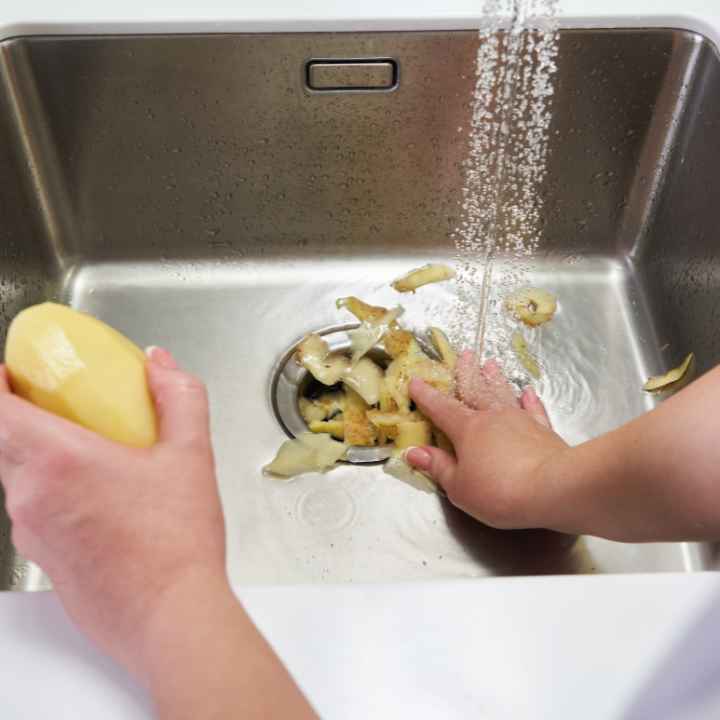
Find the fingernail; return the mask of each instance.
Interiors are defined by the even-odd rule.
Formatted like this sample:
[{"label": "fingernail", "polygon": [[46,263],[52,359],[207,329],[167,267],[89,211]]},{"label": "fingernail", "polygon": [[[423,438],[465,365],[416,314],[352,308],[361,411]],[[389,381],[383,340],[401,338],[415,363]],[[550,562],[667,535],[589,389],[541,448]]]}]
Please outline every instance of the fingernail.
[{"label": "fingernail", "polygon": [[524,390],[524,392],[526,399],[533,403],[537,403],[539,399],[536,392],[532,386],[527,386]]},{"label": "fingernail", "polygon": [[160,366],[167,369],[177,369],[178,366],[173,357],[167,350],[156,346],[149,346],[145,351],[150,360]]},{"label": "fingernail", "polygon": [[430,470],[432,462],[432,457],[428,451],[420,447],[410,447],[405,450],[403,454],[403,459],[409,464],[421,470]]}]

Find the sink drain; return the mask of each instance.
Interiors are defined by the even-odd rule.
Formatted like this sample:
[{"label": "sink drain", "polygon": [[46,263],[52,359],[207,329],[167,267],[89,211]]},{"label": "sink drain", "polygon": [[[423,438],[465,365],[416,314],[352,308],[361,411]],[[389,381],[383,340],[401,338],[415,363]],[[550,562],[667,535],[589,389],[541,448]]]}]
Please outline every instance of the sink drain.
[{"label": "sink drain", "polygon": [[[316,381],[306,369],[296,362],[295,355],[300,340],[286,351],[275,368],[271,385],[271,396],[273,409],[280,424],[286,433],[292,438],[308,431],[308,427],[300,412],[298,400],[302,397],[312,398],[330,389]],[[358,328],[358,323],[328,328],[314,332],[327,342],[331,352],[344,352],[350,350],[350,341],[346,331]],[[382,462],[390,456],[392,447],[367,447],[353,446],[347,451],[346,456],[348,462],[357,464]],[[381,347],[376,346],[367,355],[382,367],[386,367],[391,359]]]}]

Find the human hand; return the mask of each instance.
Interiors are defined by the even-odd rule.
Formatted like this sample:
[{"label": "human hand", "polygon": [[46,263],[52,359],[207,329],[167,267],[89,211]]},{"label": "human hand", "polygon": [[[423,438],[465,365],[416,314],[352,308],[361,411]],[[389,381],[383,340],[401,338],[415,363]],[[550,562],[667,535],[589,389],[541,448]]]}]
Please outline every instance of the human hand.
[{"label": "human hand", "polygon": [[552,429],[543,405],[532,388],[526,388],[518,400],[497,363],[491,359],[482,368],[472,352],[464,352],[458,359],[456,375],[459,400],[445,396],[419,380],[413,380],[410,386],[411,395],[421,411],[448,436],[455,450],[455,456],[435,447],[412,448],[406,454],[406,460],[417,469],[428,472],[445,492],[451,502],[485,524],[498,528],[523,528],[552,527],[553,479],[546,470],[550,462],[569,448]]},{"label": "human hand", "polygon": [[226,583],[224,523],[216,484],[210,434],[207,396],[203,383],[178,369],[169,352],[154,348],[147,363],[147,375],[159,418],[159,442],[151,449],[134,449],[113,443],[88,430],[39,409],[11,393],[5,369],[0,365],[0,479],[5,489],[7,508],[12,522],[13,542],[21,554],[37,563],[48,574],[69,615],[98,645],[139,674],[144,673],[145,635],[164,596],[181,584],[206,586]]}]

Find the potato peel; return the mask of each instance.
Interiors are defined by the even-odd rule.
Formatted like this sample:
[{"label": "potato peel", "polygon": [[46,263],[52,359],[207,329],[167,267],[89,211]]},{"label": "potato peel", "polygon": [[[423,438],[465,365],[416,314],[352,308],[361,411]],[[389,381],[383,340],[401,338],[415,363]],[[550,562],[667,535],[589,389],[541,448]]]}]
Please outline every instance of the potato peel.
[{"label": "potato peel", "polygon": [[414,422],[422,420],[420,414],[416,412],[405,413],[391,412],[384,412],[380,410],[371,410],[367,412],[367,416],[371,423],[380,428],[387,427],[392,427],[404,422]]},{"label": "potato peel", "polygon": [[301,397],[298,401],[298,406],[301,416],[309,426],[312,422],[323,421],[329,416],[327,410],[319,404],[305,397]]},{"label": "potato peel", "polygon": [[541,374],[539,365],[531,353],[524,338],[521,333],[515,332],[511,339],[511,346],[513,350],[523,366],[534,379],[539,379]]},{"label": "potato peel", "polygon": [[404,450],[412,447],[432,445],[432,431],[431,424],[426,420],[421,420],[417,421],[405,421],[397,424],[397,436],[395,440],[395,445],[397,449]]},{"label": "potato peel", "polygon": [[348,387],[344,416],[344,426],[345,440],[348,445],[369,447],[377,444],[378,431],[367,417],[368,406],[360,395]]},{"label": "potato peel", "polygon": [[406,330],[399,328],[391,328],[382,336],[382,342],[385,350],[391,358],[395,359],[401,355],[410,351],[412,344],[417,342],[413,334]]},{"label": "potato peel", "polygon": [[690,352],[679,366],[662,375],[650,377],[643,386],[643,391],[654,393],[678,389],[686,384],[690,378],[694,369],[694,353]]},{"label": "potato peel", "polygon": [[404,276],[390,284],[396,291],[401,293],[414,292],[419,288],[425,285],[445,281],[455,277],[455,271],[447,265],[441,264],[428,264],[422,267],[412,270]]},{"label": "potato peel", "polygon": [[326,392],[312,402],[321,408],[325,411],[325,419],[331,418],[344,411],[345,403],[346,400],[344,391],[334,391],[332,392]]},{"label": "potato peel", "polygon": [[380,322],[388,311],[387,308],[379,306],[373,306],[365,302],[354,296],[348,296],[336,300],[336,307],[339,309],[346,309],[350,312],[361,322],[369,321],[372,322]]},{"label": "potato peel", "polygon": [[[429,328],[429,337],[436,352],[426,350],[414,333],[400,326],[398,319],[403,312],[402,306],[391,309],[368,304],[352,296],[337,299],[337,307],[348,309],[360,322],[360,326],[348,331],[350,350],[332,350],[325,338],[316,332],[306,336],[297,347],[295,359],[317,381],[327,386],[342,384],[342,390],[327,390],[317,397],[317,387],[310,385],[308,397],[298,397],[298,409],[310,431],[282,445],[273,461],[263,469],[268,473],[289,478],[307,472],[324,472],[346,457],[348,448],[388,446],[393,455],[384,467],[387,473],[425,492],[440,492],[432,480],[406,463],[402,452],[411,447],[439,444],[452,451],[449,441],[418,411],[413,410],[408,386],[412,378],[419,378],[446,394],[454,393],[454,369],[457,357],[445,334],[438,328]],[[409,292],[430,282],[439,282],[455,275],[447,266],[430,265],[412,272],[396,283],[402,292]],[[386,352],[392,360],[387,368],[378,356],[366,357],[367,353],[375,347]]]},{"label": "potato peel", "polygon": [[[384,377],[381,385],[379,403],[379,412],[385,414],[396,413],[398,409],[397,405],[388,391],[386,379]],[[396,425],[378,426],[378,445],[385,445],[388,441],[393,439],[396,435]],[[368,412],[368,418],[372,420],[370,417],[370,412]]]},{"label": "potato peel", "polygon": [[339,354],[330,354],[328,345],[318,334],[309,334],[299,345],[297,351],[298,362],[310,372],[316,380],[325,385],[330,386],[335,385],[342,377],[350,367],[350,363],[347,358]]},{"label": "potato peel", "polygon": [[312,433],[323,434],[328,434],[340,440],[344,439],[344,420],[341,415],[331,420],[315,421],[309,423],[309,428]]},{"label": "potato peel", "polygon": [[310,472],[324,472],[334,467],[344,456],[348,448],[346,444],[333,440],[329,434],[315,434],[308,432],[300,435],[295,439],[285,441],[281,446],[274,460],[265,467],[264,471],[270,474],[288,478]]},{"label": "potato peel", "polygon": [[373,347],[379,343],[381,339],[389,329],[404,312],[403,307],[398,307],[386,312],[380,319],[374,320],[370,319],[363,321],[359,327],[348,331],[348,336],[350,339],[352,352],[351,365],[356,365]]},{"label": "potato peel", "polygon": [[374,405],[379,402],[381,385],[383,378],[383,372],[380,367],[367,357],[363,357],[355,366],[348,369],[344,374],[342,378],[343,383],[359,394],[368,405]]},{"label": "potato peel", "polygon": [[430,327],[430,336],[432,344],[444,364],[453,371],[457,360],[457,355],[451,345],[449,340],[443,331],[436,327]]},{"label": "potato peel", "polygon": [[551,292],[537,288],[523,288],[514,292],[505,299],[505,307],[517,319],[529,326],[534,327],[541,325],[551,320],[557,310],[557,299]]},{"label": "potato peel", "polygon": [[391,457],[384,464],[383,469],[385,473],[403,482],[420,491],[431,494],[438,494],[438,487],[430,477],[418,470],[410,466],[405,460],[404,451],[395,451]]},{"label": "potato peel", "polygon": [[452,394],[454,387],[454,374],[447,366],[424,355],[414,355],[406,354],[394,360],[386,371],[386,383],[388,391],[401,412],[408,412],[410,408],[409,383],[412,378],[418,378],[445,394]]}]

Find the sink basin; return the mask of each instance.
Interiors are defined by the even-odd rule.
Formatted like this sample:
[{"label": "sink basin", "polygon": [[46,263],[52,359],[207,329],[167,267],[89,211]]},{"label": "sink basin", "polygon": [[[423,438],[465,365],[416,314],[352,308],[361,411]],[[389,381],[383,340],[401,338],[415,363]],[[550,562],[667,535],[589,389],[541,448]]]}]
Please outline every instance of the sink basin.
[{"label": "sink basin", "polygon": [[[380,466],[345,466],[326,476],[308,475],[286,484],[260,473],[286,436],[273,411],[273,371],[287,349],[307,331],[349,323],[333,306],[336,296],[354,294],[378,304],[398,302],[387,283],[419,263],[454,260],[453,230],[460,224],[463,171],[477,41],[476,32],[388,33],[20,38],[0,44],[0,343],[13,315],[29,304],[52,298],[101,317],[140,343],[166,346],[210,387],[219,478],[227,520],[230,574],[234,582],[268,584],[382,581],[532,574],[696,571],[715,567],[715,546],[690,543],[629,545],[538,531],[502,532],[483,527],[435,496],[420,493],[383,474]],[[652,408],[657,400],[640,392],[645,378],[675,365],[692,349],[702,372],[720,360],[718,211],[717,168],[720,164],[720,60],[713,46],[697,34],[670,30],[565,30],[561,34],[548,172],[543,188],[544,232],[531,269],[533,281],[558,293],[561,311],[540,338],[545,376],[539,386],[558,430],[573,443],[602,433]],[[340,91],[307,86],[310,60],[378,60],[366,75],[383,86]],[[0,589],[31,590],[49,586],[41,571],[14,553],[6,517],[0,520]],[[453,284],[426,287],[405,302],[410,324],[440,323],[458,307]],[[322,82],[334,72],[330,63],[312,74]]]}]

